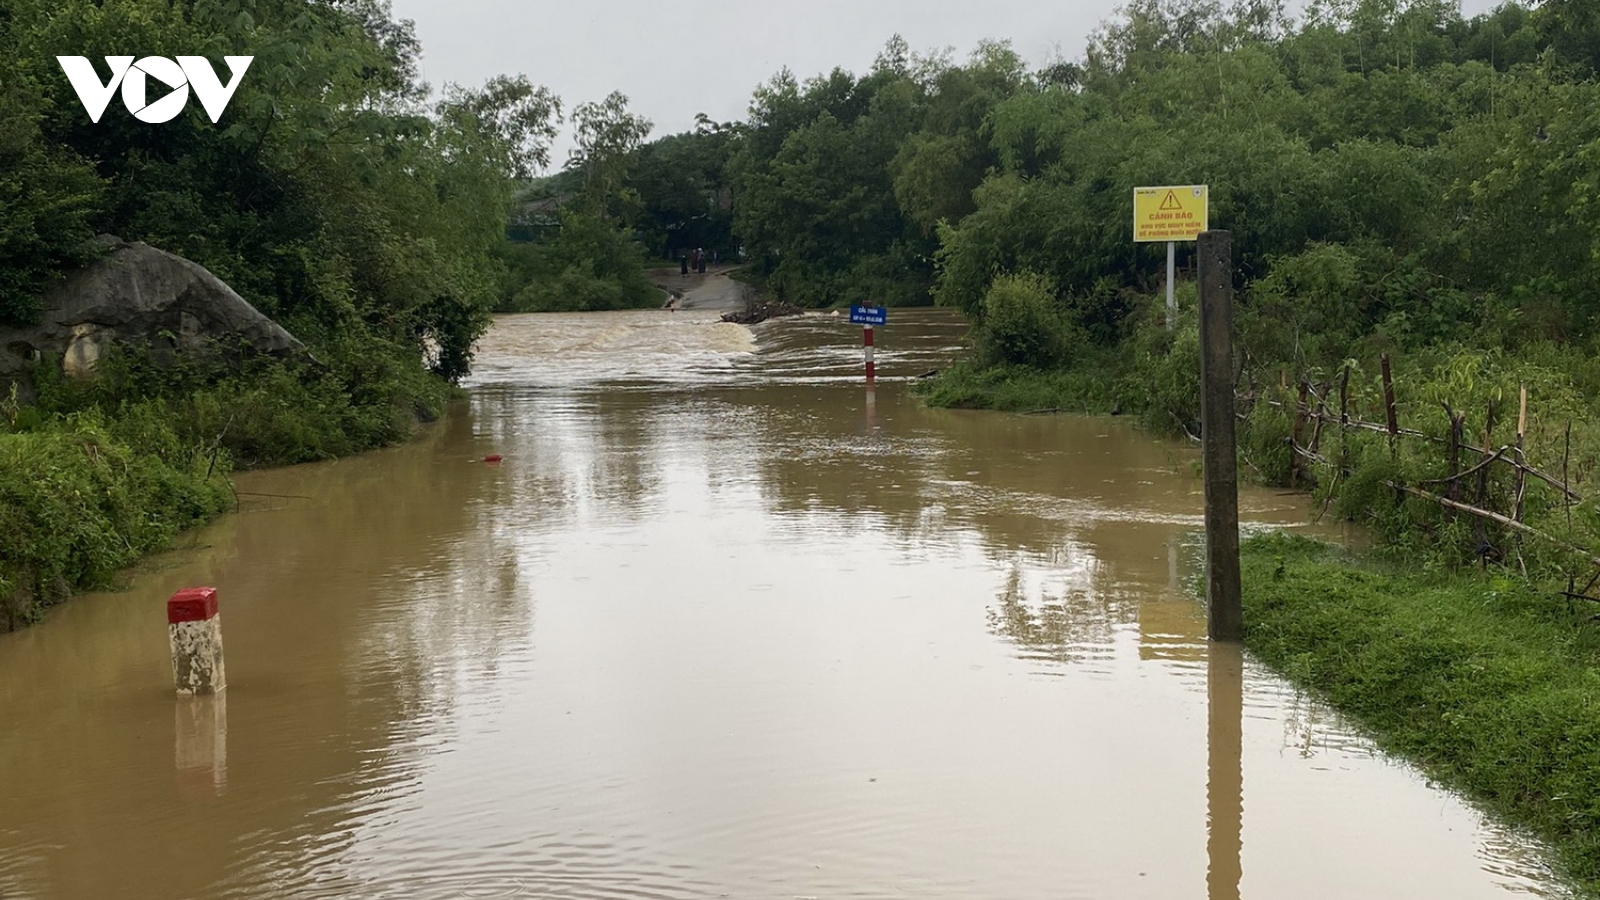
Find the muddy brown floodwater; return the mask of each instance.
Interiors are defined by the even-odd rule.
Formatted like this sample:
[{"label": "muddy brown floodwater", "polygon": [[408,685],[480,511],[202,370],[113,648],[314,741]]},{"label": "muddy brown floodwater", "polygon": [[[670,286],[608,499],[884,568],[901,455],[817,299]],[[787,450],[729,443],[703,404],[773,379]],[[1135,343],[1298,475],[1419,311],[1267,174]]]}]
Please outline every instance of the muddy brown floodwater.
[{"label": "muddy brown floodwater", "polygon": [[[810,316],[741,329],[700,311],[503,317],[484,341],[468,397],[413,444],[337,462],[241,475],[242,509],[137,570],[124,591],[75,598],[35,628],[0,637],[0,898],[962,898],[1489,898],[1556,891],[1538,849],[1433,786],[1248,657],[1206,644],[1203,614],[1187,588],[1196,571],[1201,500],[1195,452],[1113,419],[928,410],[897,379],[946,365],[958,352],[961,322],[942,311],[894,311],[879,336],[882,382],[870,397],[860,382],[860,331],[836,316]],[[230,685],[220,701],[174,698],[163,607],[171,591],[202,583],[219,588]],[[1310,528],[1302,498],[1247,490],[1241,514],[1250,527]]]}]

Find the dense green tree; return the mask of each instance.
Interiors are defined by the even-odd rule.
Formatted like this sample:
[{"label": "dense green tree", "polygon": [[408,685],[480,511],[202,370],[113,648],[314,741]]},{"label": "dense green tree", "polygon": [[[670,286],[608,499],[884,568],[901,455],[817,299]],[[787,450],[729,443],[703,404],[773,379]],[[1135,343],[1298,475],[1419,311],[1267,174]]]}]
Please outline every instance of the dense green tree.
[{"label": "dense green tree", "polygon": [[671,260],[695,248],[717,251],[732,260],[738,245],[733,233],[733,213],[734,194],[727,167],[738,133],[735,126],[716,123],[701,115],[693,131],[661,138],[640,148],[626,180],[638,202],[630,218],[639,240],[651,253]]},{"label": "dense green tree", "polygon": [[0,149],[0,324],[24,324],[34,320],[39,294],[49,276],[87,260],[92,229],[90,223],[105,186],[87,162],[67,148],[42,142],[38,123],[46,102],[36,83],[23,76],[6,61],[14,57],[0,41],[0,46]]},{"label": "dense green tree", "polygon": [[628,199],[624,197],[627,174],[635,153],[653,128],[652,122],[628,111],[628,97],[614,91],[602,101],[581,104],[574,108],[572,115],[576,144],[571,153],[569,167],[579,171],[583,176],[582,202],[591,215],[609,216]]},{"label": "dense green tree", "polygon": [[939,222],[957,220],[973,210],[972,192],[997,160],[983,133],[991,109],[1030,78],[1020,59],[1006,44],[982,43],[966,66],[955,66],[941,55],[916,56],[898,36],[889,42],[869,73],[859,77],[839,69],[801,83],[785,70],[755,92],[748,123],[729,164],[736,195],[735,225],[751,256],[754,269],[787,298],[813,305],[860,301],[907,303],[926,301]]},{"label": "dense green tree", "polygon": [[[31,172],[17,206],[7,205],[0,253],[32,252],[33,264],[7,266],[12,299],[3,301],[13,318],[28,312],[25,300],[44,276],[78,259],[83,238],[98,230],[149,243],[201,262],[312,344],[333,344],[365,331],[379,344],[428,351],[435,371],[451,379],[463,374],[494,297],[493,250],[502,238],[513,178],[545,163],[558,106],[553,96],[523,79],[498,78],[476,91],[451,87],[434,107],[416,76],[417,43],[408,22],[396,22],[379,0],[123,0],[67,4],[12,0],[3,40],[9,70],[0,90],[15,173]],[[62,53],[100,59],[130,46],[152,55],[204,54],[218,67],[224,54],[251,55],[254,60],[220,122],[212,123],[196,104],[159,128],[137,121],[114,104],[97,124],[89,119],[53,57]]]}]

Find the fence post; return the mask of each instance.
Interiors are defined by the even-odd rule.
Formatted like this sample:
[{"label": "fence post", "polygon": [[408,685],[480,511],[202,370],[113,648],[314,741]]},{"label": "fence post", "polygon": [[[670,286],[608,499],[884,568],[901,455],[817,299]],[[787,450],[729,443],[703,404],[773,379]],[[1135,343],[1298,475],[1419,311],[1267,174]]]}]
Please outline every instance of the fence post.
[{"label": "fence post", "polygon": [[1243,638],[1239,546],[1236,443],[1231,331],[1233,292],[1233,272],[1231,262],[1231,231],[1207,231],[1198,236],[1198,267],[1200,295],[1202,442],[1206,543],[1206,594],[1208,606],[1208,635],[1212,641],[1238,642]]},{"label": "fence post", "polygon": [[1528,396],[1527,385],[1522,385],[1520,391],[1520,403],[1518,423],[1516,435],[1516,461],[1518,465],[1515,484],[1515,505],[1513,519],[1519,522],[1523,521],[1524,513],[1526,485],[1526,474],[1525,437],[1527,424]]},{"label": "fence post", "polygon": [[1302,481],[1301,472],[1302,468],[1301,455],[1304,422],[1306,417],[1308,388],[1307,382],[1303,377],[1299,382],[1295,411],[1291,431],[1290,454],[1290,487],[1297,487]]},{"label": "fence post", "polygon": [[1382,354],[1380,358],[1386,417],[1391,449],[1395,447],[1398,431],[1397,412],[1392,378],[1390,357],[1386,354]]}]

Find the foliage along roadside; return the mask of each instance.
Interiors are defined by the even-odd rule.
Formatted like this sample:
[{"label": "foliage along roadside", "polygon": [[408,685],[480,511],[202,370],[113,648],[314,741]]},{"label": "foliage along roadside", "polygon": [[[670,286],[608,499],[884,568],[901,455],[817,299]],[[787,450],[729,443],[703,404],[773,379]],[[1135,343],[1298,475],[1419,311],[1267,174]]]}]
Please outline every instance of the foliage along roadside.
[{"label": "foliage along roadside", "polygon": [[[399,440],[440,409],[451,384],[466,372],[501,285],[500,252],[515,185],[545,165],[561,103],[548,90],[519,77],[495,77],[479,88],[447,87],[435,98],[417,76],[420,49],[409,22],[394,20],[385,0],[263,0],[244,5],[206,0],[114,0],[104,3],[11,0],[0,7],[0,322],[29,324],[43,284],[92,257],[91,236],[108,232],[179,254],[204,266],[309,345],[316,363],[279,364],[260,359],[230,373],[194,364],[151,370],[132,353],[106,361],[91,384],[66,384],[43,367],[37,406],[8,405],[0,430],[0,513],[0,598],[6,627],[32,618],[71,589],[104,585],[113,571],[226,506],[228,468],[329,458]],[[212,123],[196,104],[159,128],[137,121],[114,103],[97,124],[89,120],[54,56],[120,54],[132,45],[147,54],[255,57],[220,122]]]},{"label": "foliage along roadside", "polygon": [[65,380],[49,365],[40,366],[38,403],[24,406],[11,397],[0,406],[0,631],[37,621],[46,608],[78,590],[110,587],[114,573],[146,553],[164,548],[178,533],[232,506],[229,475],[235,466],[277,465],[333,458],[393,443],[412,435],[417,423],[438,417],[450,392],[448,385],[422,370],[404,347],[344,349],[332,344],[320,365],[255,358],[237,372],[185,361],[159,368],[133,351],[112,352],[99,363],[94,381]]},{"label": "foliage along roadside", "polygon": [[[232,502],[226,457],[180,440],[164,410],[146,407],[125,410],[118,421],[92,411],[54,419],[21,433],[0,433],[0,633],[38,620],[45,608],[78,590],[110,586],[112,575],[144,554],[167,546],[178,533],[227,508]],[[14,406],[5,411],[13,423],[18,410]]]},{"label": "foliage along roadside", "polygon": [[[1372,528],[1378,552],[1450,568],[1490,562],[1559,590],[1571,575],[1582,584],[1593,566],[1570,546],[1600,551],[1600,364],[1584,345],[1544,340],[1523,344],[1515,352],[1451,342],[1396,352],[1392,362],[1398,426],[1416,434],[1392,442],[1383,433],[1304,422],[1298,441],[1306,448],[1318,431],[1316,456],[1291,470],[1290,442],[1301,379],[1330,394],[1327,409],[1337,419],[1341,384],[1347,376],[1348,413],[1356,420],[1379,423],[1386,417],[1376,352],[1302,372],[1267,358],[1246,367],[1240,392],[1239,452],[1244,473],[1264,484],[1307,488],[1328,513]],[[1132,298],[1141,318],[1122,348],[1087,346],[1054,366],[1042,367],[993,353],[996,337],[978,331],[975,359],[914,387],[932,405],[1021,411],[1126,412],[1159,432],[1198,434],[1198,341],[1193,315],[1193,286],[1183,286],[1177,328],[1166,330],[1156,297]],[[1532,477],[1519,482],[1511,467],[1493,466],[1458,483],[1457,499],[1509,515],[1522,495],[1522,522],[1552,539],[1544,539],[1398,491],[1392,485],[1423,485],[1435,493],[1450,491],[1446,479],[1481,460],[1481,453],[1466,450],[1451,469],[1449,411],[1466,418],[1461,443],[1478,450],[1516,444],[1521,388],[1529,393],[1528,425],[1522,443],[1528,463],[1566,482],[1577,499],[1567,503],[1560,487]],[[1254,356],[1248,338],[1255,310],[1239,309],[1246,360]]]},{"label": "foliage along roadside", "polygon": [[[315,350],[348,337],[409,346],[445,379],[461,377],[496,296],[494,249],[502,242],[513,182],[546,162],[559,100],[523,78],[496,77],[476,90],[448,86],[434,102],[418,76],[419,47],[408,22],[395,22],[381,0],[330,4],[277,0],[251,4],[249,10],[207,0],[124,0],[103,4],[12,0],[0,34],[0,118],[25,128],[16,141],[0,142],[0,162],[18,161],[29,179],[0,178],[0,320],[28,323],[43,280],[74,265],[87,239],[99,232],[149,244],[200,263]],[[182,115],[153,129],[115,106],[93,123],[54,61],[59,53],[102,57],[132,45],[150,54],[252,55],[254,60],[219,123],[212,123],[193,102]]]},{"label": "foliage along roadside", "polygon": [[[634,185],[634,173],[658,158],[657,147],[671,145],[675,138],[643,146],[654,124],[629,110],[627,97],[615,91],[601,102],[578,104],[571,115],[576,141],[565,169],[555,175],[526,181],[517,194],[505,240],[496,254],[504,269],[495,312],[592,311],[660,306],[660,295],[645,275],[644,227],[647,205]],[[657,216],[671,214],[656,208]]]},{"label": "foliage along roadside", "polygon": [[1578,613],[1507,577],[1448,579],[1351,563],[1332,549],[1302,538],[1271,534],[1246,541],[1243,550],[1246,645],[1265,662],[1318,694],[1369,731],[1385,750],[1414,761],[1429,776],[1465,793],[1511,824],[1525,828],[1554,848],[1557,867],[1590,895],[1600,894],[1600,631],[1582,626],[1589,610]]},{"label": "foliage along roadside", "polygon": [[[1558,582],[1584,568],[1575,557],[1389,487],[1448,477],[1446,406],[1467,416],[1472,445],[1511,443],[1520,386],[1530,387],[1529,461],[1553,472],[1565,464],[1576,493],[1600,498],[1600,384],[1593,362],[1600,335],[1600,269],[1591,227],[1600,163],[1590,150],[1600,130],[1600,21],[1578,4],[1504,5],[1468,20],[1450,3],[1374,0],[1313,6],[1295,23],[1273,2],[1233,7],[1148,0],[1133,4],[1092,38],[1082,63],[1034,73],[989,107],[982,134],[998,161],[974,186],[971,211],[941,223],[933,290],[938,302],[964,309],[974,320],[975,360],[920,387],[933,404],[1134,412],[1161,430],[1197,432],[1198,404],[1193,284],[1180,283],[1178,327],[1168,332],[1158,290],[1162,251],[1131,242],[1131,189],[1139,184],[1210,183],[1211,223],[1232,230],[1240,287],[1235,315],[1241,370],[1241,449],[1248,467],[1267,483],[1288,484],[1295,384],[1337,382],[1350,371],[1358,411],[1379,422],[1376,380],[1381,356],[1392,357],[1402,426],[1437,438],[1389,448],[1381,436],[1332,429],[1318,462],[1295,473],[1338,513],[1375,527],[1387,546],[1452,566],[1487,558]],[[1600,554],[1599,498],[1568,507],[1548,484],[1536,483],[1525,497],[1528,524]],[[1502,470],[1471,490],[1474,498],[1506,510],[1510,475]]]}]

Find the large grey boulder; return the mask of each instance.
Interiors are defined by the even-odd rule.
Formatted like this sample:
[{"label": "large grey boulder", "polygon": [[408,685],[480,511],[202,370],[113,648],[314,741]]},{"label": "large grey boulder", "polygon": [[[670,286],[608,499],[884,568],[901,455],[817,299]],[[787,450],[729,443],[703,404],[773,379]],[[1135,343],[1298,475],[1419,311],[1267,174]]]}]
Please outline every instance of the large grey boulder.
[{"label": "large grey boulder", "polygon": [[201,265],[139,242],[129,243],[108,235],[96,239],[109,249],[103,257],[52,286],[42,298],[42,310],[38,325],[16,328],[0,327],[0,388],[7,382],[19,383],[30,394],[31,373],[41,358],[57,359],[68,376],[86,376],[111,345],[120,344],[150,353],[158,362],[174,360],[178,351],[203,354],[216,351],[221,358],[236,358],[240,350],[282,356],[305,356],[305,347],[297,338],[261,313]]}]

